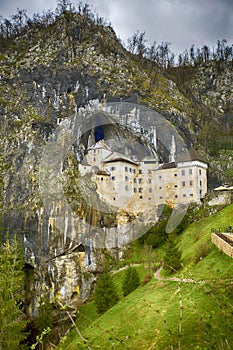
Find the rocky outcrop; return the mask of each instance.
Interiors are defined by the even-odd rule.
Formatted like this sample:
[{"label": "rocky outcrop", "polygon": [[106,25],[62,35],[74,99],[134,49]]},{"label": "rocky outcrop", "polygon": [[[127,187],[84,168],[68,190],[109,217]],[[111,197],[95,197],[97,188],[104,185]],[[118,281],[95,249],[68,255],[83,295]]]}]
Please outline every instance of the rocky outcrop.
[{"label": "rocky outcrop", "polygon": [[[191,95],[181,87],[173,75],[169,76],[154,64],[129,53],[124,49],[110,27],[92,23],[89,19],[73,13],[59,15],[56,22],[44,28],[33,26],[6,42],[0,56],[1,61],[0,70],[1,84],[0,89],[1,171],[4,182],[1,188],[1,200],[3,207],[4,226],[11,231],[17,231],[24,246],[27,264],[33,268],[35,274],[34,295],[30,303],[31,314],[35,311],[41,295],[76,302],[85,299],[93,288],[97,274],[101,268],[104,252],[96,249],[103,246],[111,250],[114,258],[122,253],[113,249],[124,244],[137,237],[138,228],[131,213],[116,212],[101,202],[95,192],[95,187],[90,178],[82,179],[78,173],[78,162],[81,162],[88,146],[104,133],[105,140],[110,140],[116,151],[143,153],[142,156],[154,154],[153,127],[157,128],[157,150],[160,160],[168,161],[172,135],[176,135],[177,150],[178,154],[204,136],[204,117],[211,109],[213,119],[225,111],[232,98],[230,87],[232,66],[228,64],[226,73],[212,63],[197,69],[190,82]],[[146,221],[143,213],[138,222]]]}]

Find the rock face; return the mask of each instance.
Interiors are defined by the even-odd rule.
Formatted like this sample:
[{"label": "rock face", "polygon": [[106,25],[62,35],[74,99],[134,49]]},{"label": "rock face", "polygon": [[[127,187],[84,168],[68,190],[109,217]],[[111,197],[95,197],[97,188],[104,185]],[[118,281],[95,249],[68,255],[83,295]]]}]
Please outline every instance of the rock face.
[{"label": "rock face", "polygon": [[[102,245],[99,232],[104,236],[104,247],[111,248],[132,240],[138,228],[132,228],[133,216],[129,213],[112,213],[96,195],[94,185],[89,178],[80,179],[78,172],[78,162],[82,161],[88,146],[104,134],[104,138],[112,141],[116,151],[125,147],[123,140],[127,140],[127,149],[129,143],[142,145],[146,153],[151,154],[155,152],[152,140],[154,120],[162,120],[163,138],[157,137],[158,158],[162,161],[168,161],[172,135],[177,134],[177,152],[181,152],[184,145],[188,147],[203,139],[201,150],[212,134],[206,131],[205,116],[209,115],[212,119],[213,130],[220,115],[229,115],[232,111],[229,106],[232,101],[232,65],[228,63],[203,65],[194,69],[189,87],[180,84],[174,74],[170,77],[158,67],[127,52],[121,45],[111,27],[95,24],[89,19],[73,13],[59,15],[54,23],[45,27],[36,26],[27,28],[21,34],[5,42],[1,54],[0,78],[1,156],[1,172],[4,180],[1,186],[2,215],[5,227],[18,232],[25,249],[26,262],[35,270],[34,297],[29,301],[31,314],[35,313],[41,295],[76,303],[86,298],[92,289],[104,258],[104,252],[96,249]],[[113,258],[118,258],[123,252],[112,248]],[[146,105],[154,111],[145,108],[140,112],[136,104]],[[122,241],[117,242],[116,232],[121,233]],[[96,240],[92,239],[94,226]],[[222,67],[227,64],[227,71]],[[214,157],[209,159],[214,162]]]}]

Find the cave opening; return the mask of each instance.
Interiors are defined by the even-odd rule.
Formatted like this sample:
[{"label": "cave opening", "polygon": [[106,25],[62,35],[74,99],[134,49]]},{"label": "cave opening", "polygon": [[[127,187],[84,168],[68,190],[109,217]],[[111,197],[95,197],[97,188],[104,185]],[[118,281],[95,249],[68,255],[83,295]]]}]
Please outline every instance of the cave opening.
[{"label": "cave opening", "polygon": [[95,143],[96,143],[101,140],[104,140],[104,127],[102,125],[98,125],[100,126],[95,127],[94,135],[95,139]]}]

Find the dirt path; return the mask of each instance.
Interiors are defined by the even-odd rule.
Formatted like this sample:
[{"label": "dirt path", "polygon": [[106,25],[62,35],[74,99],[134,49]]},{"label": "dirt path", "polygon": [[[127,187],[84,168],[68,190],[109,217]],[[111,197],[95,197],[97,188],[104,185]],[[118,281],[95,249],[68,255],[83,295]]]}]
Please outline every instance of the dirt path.
[{"label": "dirt path", "polygon": [[130,267],[140,266],[143,264],[130,264],[132,265],[127,265],[123,267],[118,269],[119,270],[112,271],[112,274],[115,274],[121,271],[125,270]]},{"label": "dirt path", "polygon": [[162,277],[160,273],[163,268],[163,266],[162,266],[154,273],[154,277],[158,280],[165,281],[171,281],[187,283],[197,283],[201,284],[202,283],[206,283],[206,281],[200,281],[192,279],[185,278],[183,279],[176,277],[169,277],[171,278]]}]

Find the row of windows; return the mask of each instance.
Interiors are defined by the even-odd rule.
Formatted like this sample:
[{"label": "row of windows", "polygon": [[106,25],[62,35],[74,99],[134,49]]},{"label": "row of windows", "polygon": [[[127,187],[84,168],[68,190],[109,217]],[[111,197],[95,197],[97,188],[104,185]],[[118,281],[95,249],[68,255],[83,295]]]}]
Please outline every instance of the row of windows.
[{"label": "row of windows", "polygon": [[[134,192],[135,194],[138,190],[139,193],[141,193],[143,192],[143,188],[140,187],[137,191],[137,188],[134,188]],[[126,192],[127,191],[131,190],[130,189],[130,188],[127,184],[125,187]],[[150,187],[148,190],[149,193],[152,193],[153,191],[152,187],[151,189]]]},{"label": "row of windows", "polygon": [[[186,182],[184,181],[182,181],[182,186],[185,187],[186,186]],[[193,184],[193,181],[189,181],[190,186],[194,185]],[[201,188],[202,186],[202,182],[200,179],[199,184]],[[177,187],[176,185],[175,187]]]},{"label": "row of windows", "polygon": [[[136,169],[132,169],[132,168],[125,167],[125,172],[136,173]],[[184,170],[185,169],[181,170],[181,175],[184,176],[186,175],[186,171]],[[116,169],[116,167],[114,166],[112,167],[110,167],[110,171],[115,171]],[[189,169],[189,174],[192,175],[193,173],[192,169]],[[149,169],[148,172],[148,174],[152,174],[152,170]],[[199,175],[203,174],[202,173],[200,168],[199,171]],[[142,170],[140,168],[139,173],[140,174],[142,174]],[[174,175],[175,177],[179,175],[176,172]],[[162,177],[160,174],[159,179],[163,178]],[[94,160],[95,162],[95,157]]]},{"label": "row of windows", "polygon": [[[182,181],[182,186],[185,187],[186,186],[186,182],[184,181]],[[193,186],[193,181],[191,181],[193,180],[189,181],[189,185],[192,186]],[[177,187],[177,186],[178,185],[174,186]]]},{"label": "row of windows", "polygon": [[125,172],[135,173],[134,174],[136,173],[136,169],[132,169],[132,168],[125,167]]},{"label": "row of windows", "polygon": [[[143,199],[143,196],[141,195],[138,197],[141,199]],[[160,196],[159,199],[163,199],[163,196]],[[183,194],[184,199],[186,196],[186,194]],[[191,197],[193,197],[193,194],[188,195]],[[175,198],[178,198],[178,195],[175,195]],[[113,198],[114,202],[116,199],[114,196]],[[149,197],[148,200],[151,200],[151,197]]]},{"label": "row of windows", "polygon": [[[109,178],[113,181],[116,180],[116,176],[111,176],[111,178]],[[182,181],[182,186],[184,187],[186,186],[186,182],[184,181]],[[193,186],[193,181],[191,181],[193,180],[189,181],[189,185],[192,186]],[[126,175],[125,177],[125,181],[128,181],[129,179]],[[142,179],[138,179],[138,183],[142,183]],[[202,182],[200,179],[199,185],[200,183],[200,187],[202,187]],[[137,183],[137,179],[134,179],[134,183]],[[173,186],[176,188],[179,186],[175,185]],[[162,188],[160,185],[159,189],[162,190]],[[151,183],[151,181],[149,178],[149,183]],[[103,181],[103,178],[101,178],[101,181]],[[152,188],[151,191],[152,193]]]},{"label": "row of windows", "polygon": [[[181,170],[181,174],[183,177],[186,173],[186,171],[185,170]],[[192,175],[192,169],[189,169],[189,175]]]},{"label": "row of windows", "polygon": [[[186,172],[183,168],[183,170],[181,170],[181,174],[183,177],[186,173]],[[189,169],[188,173],[190,174],[188,175],[192,175],[193,174],[193,170],[192,172],[193,169]],[[201,169],[199,169],[199,175],[203,174],[202,173]],[[175,176],[177,176],[176,173]]]},{"label": "row of windows", "polygon": [[[134,174],[136,173],[136,170],[131,168],[125,167],[125,172],[135,173]],[[150,168],[148,171],[148,174],[152,174],[152,170]],[[143,173],[142,169],[139,169],[139,174],[142,174]]]}]

